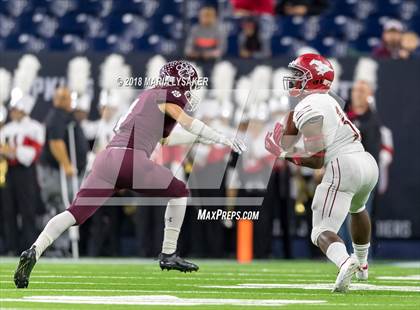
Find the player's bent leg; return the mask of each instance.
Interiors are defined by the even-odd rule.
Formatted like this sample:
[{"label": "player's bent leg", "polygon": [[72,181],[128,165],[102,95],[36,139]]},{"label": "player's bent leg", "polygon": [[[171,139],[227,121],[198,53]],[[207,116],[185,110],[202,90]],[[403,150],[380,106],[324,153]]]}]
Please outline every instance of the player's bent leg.
[{"label": "player's bent leg", "polygon": [[165,214],[165,219],[164,238],[162,248],[162,252],[159,256],[159,265],[162,270],[177,270],[183,272],[187,272],[198,271],[199,267],[193,263],[187,261],[176,255],[177,243],[186,210],[187,201],[187,197],[183,197],[181,198],[171,199],[168,203]]},{"label": "player's bent leg", "polygon": [[[46,249],[65,231],[75,224],[80,225],[88,218],[110,197],[114,194],[115,190],[113,189],[101,189],[81,188],[71,206],[65,211],[53,217],[47,224],[31,248],[22,253],[14,276],[14,281],[17,288],[26,288],[29,283],[29,277],[37,261]],[[90,199],[90,204],[83,204],[83,199]],[[88,179],[92,180],[93,176],[88,177]]]},{"label": "player's bent leg", "polygon": [[75,199],[71,205],[67,210],[69,212],[74,216],[77,225],[81,225],[96,212],[98,208],[99,208],[105,204],[107,200],[115,194],[116,190],[112,189],[100,189],[86,188],[82,188],[78,193]]},{"label": "player's bent leg", "polygon": [[169,200],[165,213],[165,219],[164,238],[162,246],[162,252],[159,256],[159,265],[162,270],[178,270],[182,272],[187,272],[198,271],[199,267],[193,263],[187,261],[183,259],[176,254],[178,237],[180,233],[185,214],[187,203],[187,199],[188,191],[185,186],[185,183],[175,178],[174,177],[168,189],[167,194],[171,196],[181,195],[186,197],[174,198]]},{"label": "player's bent leg", "polygon": [[319,247],[329,259],[340,269],[333,289],[334,292],[345,292],[348,290],[352,277],[359,267],[359,263],[355,257],[349,255],[343,242],[337,234],[339,229],[344,222],[350,208],[352,197],[350,193],[344,192],[339,190],[339,182],[333,179],[330,183],[323,183],[317,188],[314,199],[312,208],[313,212],[313,228],[311,234],[311,239],[313,243]]},{"label": "player's bent leg", "polygon": [[189,191],[186,187],[185,183],[173,176],[172,172],[167,168],[157,164],[145,157],[144,152],[135,152],[133,155],[135,159],[133,169],[135,178],[133,178],[132,190],[144,195],[156,196],[161,198],[170,197],[165,214],[165,226],[162,252],[159,256],[159,264],[161,269],[186,271],[198,271],[198,266],[179,257],[176,253],[178,238],[184,218]]},{"label": "player's bent leg", "polygon": [[178,239],[181,229],[185,214],[187,202],[187,197],[178,198],[172,199],[168,202],[167,207],[165,213],[165,219],[164,238],[162,248],[162,253],[167,254],[171,254],[175,252],[177,248],[177,243]]},{"label": "player's bent leg", "polygon": [[378,167],[376,161],[369,153],[366,152],[362,154],[364,167],[360,187],[352,199],[350,212],[351,214],[351,230],[354,252],[358,259],[361,265],[360,269],[356,274],[356,278],[365,282],[368,278],[368,253],[370,245],[371,235],[371,223],[369,214],[366,208],[366,204],[372,191],[374,190],[378,180]]}]

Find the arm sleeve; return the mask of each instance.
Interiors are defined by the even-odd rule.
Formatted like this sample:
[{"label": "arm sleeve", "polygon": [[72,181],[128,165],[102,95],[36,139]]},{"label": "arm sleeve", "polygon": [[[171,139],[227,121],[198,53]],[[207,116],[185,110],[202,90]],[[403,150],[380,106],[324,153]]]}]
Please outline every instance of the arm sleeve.
[{"label": "arm sleeve", "polygon": [[165,145],[171,146],[183,144],[191,144],[197,141],[198,140],[198,136],[191,133],[183,129],[180,125],[176,125],[171,133],[167,139],[166,137],[166,141]]},{"label": "arm sleeve", "polygon": [[297,105],[293,115],[293,121],[296,127],[300,132],[305,123],[312,119],[318,119],[319,117],[323,117],[323,114],[317,109],[308,104],[306,104],[301,106]]},{"label": "arm sleeve", "polygon": [[208,126],[201,121],[197,119],[194,119],[190,127],[185,127],[186,130],[193,134],[197,136],[200,136],[206,139],[213,141],[217,143],[220,143],[228,145],[228,142],[224,135],[220,133],[212,128]]}]

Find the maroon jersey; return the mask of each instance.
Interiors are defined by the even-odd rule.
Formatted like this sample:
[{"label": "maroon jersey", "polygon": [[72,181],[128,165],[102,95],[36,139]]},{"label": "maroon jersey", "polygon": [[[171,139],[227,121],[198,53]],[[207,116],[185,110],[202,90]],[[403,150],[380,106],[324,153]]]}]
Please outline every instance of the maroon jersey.
[{"label": "maroon jersey", "polygon": [[155,148],[160,139],[169,136],[177,122],[169,116],[163,113],[159,110],[158,105],[166,102],[175,104],[184,109],[188,102],[183,92],[174,87],[163,87],[159,88],[155,88],[143,91],[133,103],[126,114],[120,118],[114,130],[116,134],[107,147],[121,147],[139,150],[144,150],[149,157]]}]

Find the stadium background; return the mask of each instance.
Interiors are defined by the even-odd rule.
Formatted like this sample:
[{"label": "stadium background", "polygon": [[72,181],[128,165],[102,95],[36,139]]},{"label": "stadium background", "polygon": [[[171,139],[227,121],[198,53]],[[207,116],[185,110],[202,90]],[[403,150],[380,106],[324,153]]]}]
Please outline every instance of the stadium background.
[{"label": "stadium background", "polygon": [[[321,15],[308,17],[273,16],[264,14],[260,16],[261,27],[270,38],[272,57],[263,59],[239,59],[237,46],[240,17],[234,17],[232,6],[228,1],[140,1],[0,1],[0,47],[1,51],[0,66],[12,72],[23,54],[32,53],[40,60],[41,68],[31,93],[37,100],[31,116],[41,122],[51,106],[51,98],[46,95],[46,86],[65,77],[69,60],[78,55],[86,56],[91,64],[94,94],[90,115],[91,120],[98,117],[96,107],[100,90],[98,84],[99,66],[110,53],[120,53],[131,67],[134,76],[144,76],[147,61],[157,54],[164,55],[168,60],[183,57],[183,45],[190,26],[197,22],[197,15],[200,7],[206,4],[218,7],[219,19],[224,21],[228,34],[226,55],[222,58],[231,62],[237,70],[236,78],[251,72],[256,66],[265,64],[274,68],[285,67],[297,50],[304,46],[314,47],[321,53],[331,57],[337,57],[342,69],[341,82],[338,93],[349,100],[349,87],[352,82],[355,68],[360,56],[369,55],[374,46],[380,43],[384,16],[401,20],[408,29],[419,32],[419,1],[330,1],[329,5]],[[420,258],[420,220],[419,211],[420,166],[416,161],[420,148],[417,135],[420,131],[418,117],[420,108],[417,90],[420,80],[420,59],[413,58],[408,60],[378,60],[376,100],[377,110],[383,122],[394,134],[394,159],[390,168],[390,180],[388,191],[376,201],[376,227],[382,227],[376,232],[377,242],[375,256],[385,258]],[[294,257],[308,256],[307,236],[298,236],[292,227]],[[142,247],[133,238],[133,234],[128,233],[128,237],[122,233],[119,254],[134,255],[138,252],[132,247]],[[273,239],[272,255],[282,257],[278,244],[282,240],[281,236]],[[214,63],[199,63],[204,72],[210,72]],[[190,213],[190,218],[186,220],[186,232],[191,232],[193,217]],[[184,252],[188,254],[189,246],[185,246]],[[40,227],[34,228],[34,237]],[[319,30],[313,33],[308,27]],[[293,203],[289,208],[294,213]],[[339,20],[336,16],[345,16]],[[297,222],[290,218],[291,223]]]}]

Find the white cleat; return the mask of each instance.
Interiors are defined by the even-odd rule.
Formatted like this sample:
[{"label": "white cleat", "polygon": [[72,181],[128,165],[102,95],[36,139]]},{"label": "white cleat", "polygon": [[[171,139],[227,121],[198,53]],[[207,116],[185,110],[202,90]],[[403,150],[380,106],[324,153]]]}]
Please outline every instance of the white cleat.
[{"label": "white cleat", "polygon": [[361,265],[359,270],[356,273],[356,277],[358,281],[367,281],[368,279],[368,263]]},{"label": "white cleat", "polygon": [[351,255],[345,262],[341,267],[336,279],[332,292],[340,292],[344,293],[348,291],[353,276],[360,268],[360,264],[356,256],[355,255]]}]

